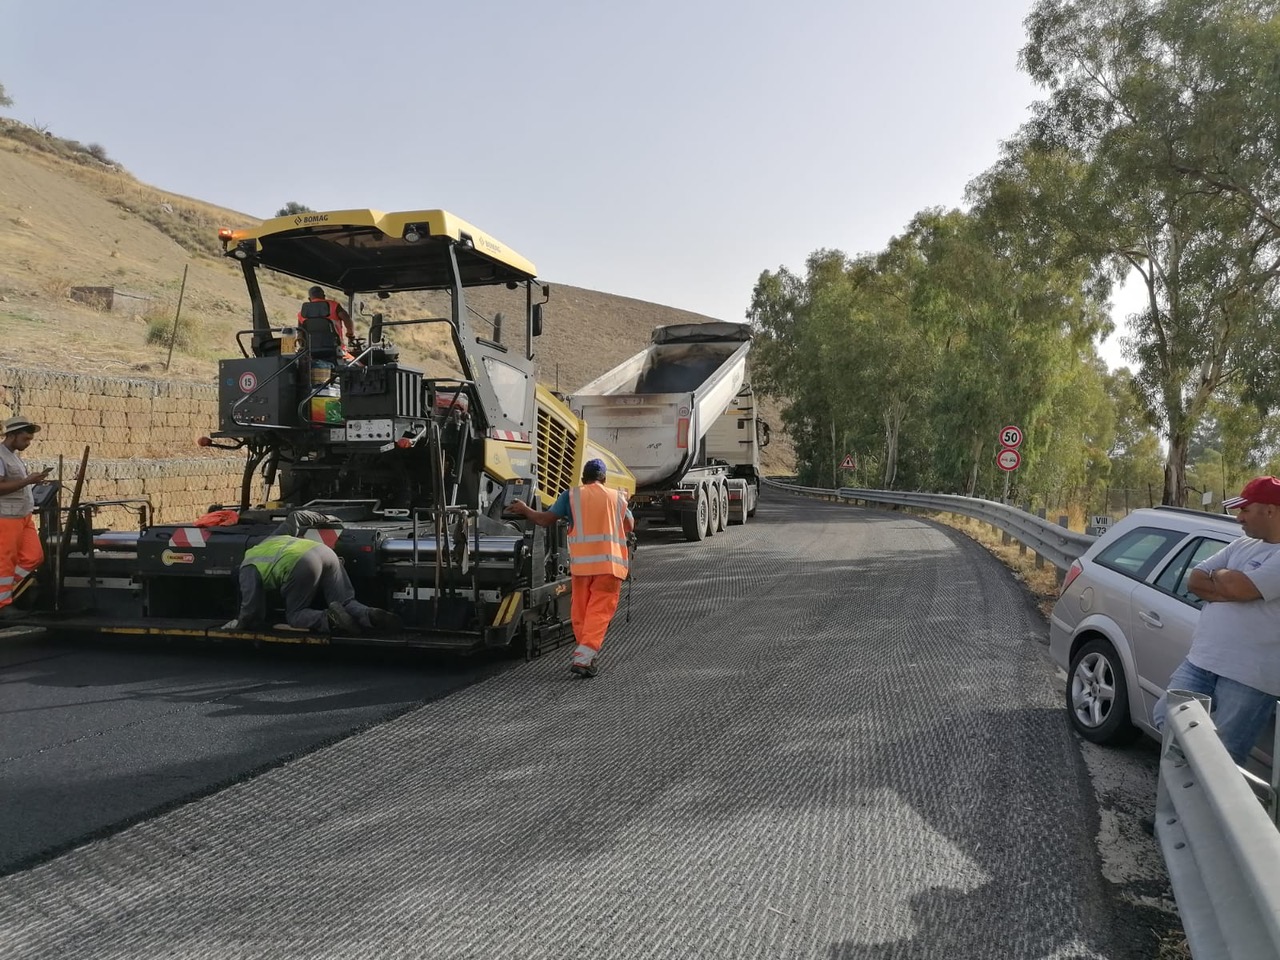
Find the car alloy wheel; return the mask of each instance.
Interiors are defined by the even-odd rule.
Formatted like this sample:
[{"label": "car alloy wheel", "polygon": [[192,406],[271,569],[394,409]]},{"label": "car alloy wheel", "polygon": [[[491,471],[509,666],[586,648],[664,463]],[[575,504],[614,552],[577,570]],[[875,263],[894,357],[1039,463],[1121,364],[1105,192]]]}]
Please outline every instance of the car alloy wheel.
[{"label": "car alloy wheel", "polygon": [[1107,640],[1095,637],[1084,644],[1073,657],[1066,690],[1066,705],[1074,727],[1081,736],[1093,742],[1119,744],[1129,742],[1140,733],[1130,720],[1128,696],[1124,670],[1117,652]]}]

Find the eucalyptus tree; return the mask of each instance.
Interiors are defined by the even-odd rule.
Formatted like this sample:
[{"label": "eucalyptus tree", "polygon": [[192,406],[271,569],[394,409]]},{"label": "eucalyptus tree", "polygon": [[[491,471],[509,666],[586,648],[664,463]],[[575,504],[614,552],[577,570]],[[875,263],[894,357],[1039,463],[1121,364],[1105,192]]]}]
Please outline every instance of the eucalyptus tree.
[{"label": "eucalyptus tree", "polygon": [[843,397],[848,359],[843,348],[840,329],[844,316],[843,300],[847,282],[848,259],[841,251],[817,250],[807,260],[803,278],[782,267],[777,272],[763,271],[757,281],[747,316],[757,330],[752,373],[760,390],[784,400],[783,418],[795,446],[805,480],[835,484],[838,479],[839,446],[848,432],[850,414]]},{"label": "eucalyptus tree", "polygon": [[1028,42],[1022,52],[1023,67],[1049,93],[1010,150],[1021,155],[1033,149],[1081,163],[1082,175],[1042,199],[1042,208],[1073,239],[1076,251],[1089,254],[1114,277],[1133,276],[1145,291],[1145,306],[1130,318],[1127,357],[1139,365],[1132,382],[1147,414],[1168,438],[1162,500],[1185,504],[1188,445],[1215,392],[1237,386],[1242,397],[1265,408],[1276,405],[1276,279],[1280,272],[1280,60],[1276,56],[1280,0],[1039,0],[1028,19]]},{"label": "eucalyptus tree", "polygon": [[1074,424],[1059,437],[1050,426],[1062,425],[1066,410],[1076,408],[1059,400],[1078,378],[1077,369],[1091,354],[1090,338],[1100,322],[1101,310],[1088,290],[1082,261],[1056,261],[1041,254],[1024,225],[1026,206],[1016,201],[1024,172],[994,171],[973,185],[971,212],[936,212],[916,218],[922,253],[928,266],[917,285],[918,310],[940,347],[930,403],[938,487],[971,494],[1004,480],[995,467],[999,428],[1014,422],[1025,428],[1021,477],[1036,476],[1035,463],[1040,460],[1040,475],[1045,476],[1051,460],[1068,456],[1062,443],[1079,445],[1080,425]]},{"label": "eucalyptus tree", "polygon": [[922,265],[910,239],[897,238],[884,253],[851,259],[838,251],[819,250],[809,257],[803,279],[783,270],[762,274],[755,290],[749,315],[759,330],[757,358],[765,391],[786,395],[791,402],[785,414],[802,458],[811,464],[813,476],[837,485],[844,454],[854,452],[860,461],[876,463],[879,483],[890,488],[897,477],[900,442],[905,423],[928,394],[935,353],[916,314],[912,290]]}]

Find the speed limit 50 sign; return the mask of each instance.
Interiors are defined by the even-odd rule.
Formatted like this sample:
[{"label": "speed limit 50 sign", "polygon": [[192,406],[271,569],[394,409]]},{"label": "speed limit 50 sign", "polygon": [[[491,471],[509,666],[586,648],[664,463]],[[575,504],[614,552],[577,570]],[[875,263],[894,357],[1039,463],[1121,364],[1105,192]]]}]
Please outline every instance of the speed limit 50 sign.
[{"label": "speed limit 50 sign", "polygon": [[1017,448],[1021,443],[1023,439],[1023,433],[1020,427],[1013,425],[1007,425],[1000,430],[999,437],[1000,444],[1004,447],[1013,448]]}]

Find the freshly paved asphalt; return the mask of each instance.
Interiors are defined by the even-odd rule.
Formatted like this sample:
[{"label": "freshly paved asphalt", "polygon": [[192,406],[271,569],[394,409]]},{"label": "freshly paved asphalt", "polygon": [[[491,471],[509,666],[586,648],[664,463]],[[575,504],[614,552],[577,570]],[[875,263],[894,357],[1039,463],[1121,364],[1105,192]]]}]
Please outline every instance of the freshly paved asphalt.
[{"label": "freshly paved asphalt", "polygon": [[[985,551],[956,532],[915,519],[774,495],[752,523],[697,545],[650,537],[637,558],[633,620],[617,619],[599,678],[573,680],[560,653],[502,672],[217,792],[0,880],[0,940],[10,958],[252,957],[699,958],[1127,958],[1151,955],[1144,921],[1123,914],[1098,869],[1097,808],[1042,645],[1045,624],[1015,581]],[[321,736],[307,703],[338,697],[350,730],[402,709],[412,698],[405,686],[345,685],[332,678],[356,668],[309,664],[298,696],[283,675],[277,690],[244,663],[211,678],[179,657],[169,671],[137,681],[155,696],[120,696],[118,748],[85,765],[69,754],[62,770],[123,793],[159,738],[174,737],[173,762],[155,768],[181,778],[203,762],[222,763],[225,776],[259,766],[292,735],[301,749],[337,735],[341,709]],[[49,668],[68,679],[112,668],[114,653],[89,668]],[[56,778],[33,788],[25,802],[44,803],[60,789]],[[27,753],[64,742],[51,736],[22,745]],[[156,718],[130,729],[132,715]]]},{"label": "freshly paved asphalt", "polygon": [[0,637],[0,873],[11,872],[92,836],[225,785],[362,729],[502,668],[502,663],[434,659],[373,652],[288,647],[259,650],[237,646],[198,649],[103,642],[58,642]]}]

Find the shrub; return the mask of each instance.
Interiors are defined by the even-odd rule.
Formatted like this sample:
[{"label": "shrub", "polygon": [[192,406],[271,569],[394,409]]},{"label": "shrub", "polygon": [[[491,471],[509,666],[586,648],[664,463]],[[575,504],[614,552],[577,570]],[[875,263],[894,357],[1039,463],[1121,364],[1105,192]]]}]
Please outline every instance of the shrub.
[{"label": "shrub", "polygon": [[160,345],[167,348],[172,344],[175,348],[186,349],[194,344],[197,324],[191,313],[185,313],[179,316],[178,323],[175,332],[173,307],[163,304],[157,304],[150,307],[143,316],[146,326],[146,343]]},{"label": "shrub", "polygon": [[95,143],[91,143],[84,148],[84,152],[105,165],[114,166],[114,161],[109,158],[105,148],[101,144]]}]

